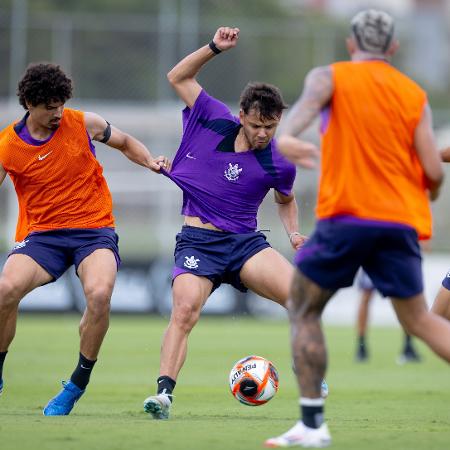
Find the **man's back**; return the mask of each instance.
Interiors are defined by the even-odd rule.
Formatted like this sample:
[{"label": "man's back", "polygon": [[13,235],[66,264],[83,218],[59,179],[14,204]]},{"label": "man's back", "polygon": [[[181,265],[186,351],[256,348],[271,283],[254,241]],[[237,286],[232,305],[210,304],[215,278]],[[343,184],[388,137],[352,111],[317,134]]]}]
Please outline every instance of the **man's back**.
[{"label": "man's back", "polygon": [[431,234],[431,219],[424,181],[424,175],[414,148],[414,133],[423,113],[426,102],[426,93],[411,80],[386,62],[379,60],[364,61],[335,63],[331,66],[333,77],[333,93],[329,108],[324,114],[322,152],[323,156],[321,180],[317,212],[319,218],[326,218],[338,215],[350,215],[361,219],[378,220],[409,225],[416,229],[423,237]]}]

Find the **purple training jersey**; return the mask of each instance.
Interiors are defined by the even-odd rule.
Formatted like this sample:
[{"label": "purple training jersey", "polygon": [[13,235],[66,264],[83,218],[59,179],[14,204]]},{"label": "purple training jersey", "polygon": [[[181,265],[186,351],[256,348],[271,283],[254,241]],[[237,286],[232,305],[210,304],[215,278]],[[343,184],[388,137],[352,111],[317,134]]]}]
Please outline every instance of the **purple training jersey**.
[{"label": "purple training jersey", "polygon": [[210,223],[222,230],[235,233],[254,232],[257,226],[257,214],[259,206],[271,187],[285,195],[291,193],[297,169],[277,151],[275,139],[271,141],[265,149],[234,153],[234,143],[241,126],[238,118],[234,116],[226,105],[210,96],[203,89],[193,107],[183,109],[183,135],[181,143],[173,162],[171,173],[162,172],[174,181],[183,190],[183,200],[182,215],[199,216],[204,223]]}]

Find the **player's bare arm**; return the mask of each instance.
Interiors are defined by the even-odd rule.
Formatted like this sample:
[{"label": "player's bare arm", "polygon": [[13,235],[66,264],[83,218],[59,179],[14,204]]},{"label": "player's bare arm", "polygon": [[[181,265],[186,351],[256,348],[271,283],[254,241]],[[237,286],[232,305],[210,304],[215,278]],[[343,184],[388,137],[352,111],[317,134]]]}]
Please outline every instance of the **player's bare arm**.
[{"label": "player's bare arm", "polygon": [[440,150],[440,153],[442,161],[447,163],[450,162],[450,147],[443,148],[445,149]]},{"label": "player's bare arm", "polygon": [[239,35],[239,29],[230,27],[220,27],[216,32],[212,40],[213,44],[204,46],[187,56],[182,60],[167,74],[167,78],[179,97],[190,109],[194,104],[202,89],[196,78],[201,68],[217,54],[216,52],[222,52],[230,49],[236,46]]},{"label": "player's bare arm", "polygon": [[162,166],[168,172],[171,166],[171,161],[167,158],[163,156],[153,157],[144,144],[135,138],[115,127],[110,125],[107,121],[97,114],[89,112],[85,113],[85,122],[86,128],[91,138],[96,141],[101,142],[120,151],[129,159],[135,163],[145,167],[155,172],[159,172]]},{"label": "player's bare arm", "polygon": [[432,125],[432,116],[431,109],[427,103],[424,109],[422,117],[416,128],[414,138],[414,145],[419,159],[426,177],[431,199],[434,200],[439,196],[439,190],[444,178],[444,174],[441,161],[441,155],[438,150],[434,137]]},{"label": "player's bare arm", "polygon": [[300,97],[290,110],[285,121],[280,126],[280,135],[298,136],[309,127],[315,118],[317,118],[323,108],[330,102],[333,91],[333,81],[331,68],[328,66],[314,68],[306,77],[303,91]]},{"label": "player's bare arm", "polygon": [[2,165],[0,165],[0,187],[3,182],[6,176],[6,172]]},{"label": "player's bare arm", "polygon": [[288,197],[275,190],[273,195],[278,206],[278,213],[288,236],[292,247],[297,250],[306,242],[307,238],[299,232],[298,213],[298,207],[294,193],[291,193]]},{"label": "player's bare arm", "polygon": [[303,91],[300,97],[290,110],[280,127],[280,136],[278,140],[278,145],[281,152],[284,156],[297,165],[307,168],[314,168],[316,165],[316,160],[318,156],[318,150],[316,146],[308,142],[303,141],[297,137],[309,127],[315,118],[319,115],[322,108],[328,104],[331,98],[333,91],[333,84],[332,73],[329,66],[314,68],[306,77]]}]

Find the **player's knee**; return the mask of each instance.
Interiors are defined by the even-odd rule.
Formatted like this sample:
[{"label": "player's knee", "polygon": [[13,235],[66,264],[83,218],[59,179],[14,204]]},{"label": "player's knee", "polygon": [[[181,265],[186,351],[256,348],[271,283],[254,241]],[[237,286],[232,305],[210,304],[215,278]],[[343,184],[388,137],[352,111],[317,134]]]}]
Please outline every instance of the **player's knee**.
[{"label": "player's knee", "polygon": [[87,305],[89,310],[91,314],[101,317],[105,315],[109,314],[110,308],[111,289],[107,286],[103,286],[93,286],[86,290]]},{"label": "player's knee", "polygon": [[428,329],[429,329],[430,325],[428,321],[431,317],[431,313],[427,311],[423,311],[419,314],[416,314],[413,318],[404,320],[401,322],[405,332],[412,336],[416,337],[421,338]]},{"label": "player's knee", "polygon": [[307,301],[307,300],[300,302],[290,299],[288,299],[287,306],[289,317],[294,320],[320,320],[322,310],[317,307],[316,303]]},{"label": "player's knee", "polygon": [[23,294],[22,289],[16,284],[10,280],[4,277],[0,277],[0,307],[6,308],[14,306],[18,304]]},{"label": "player's knee", "polygon": [[174,305],[172,312],[171,321],[175,323],[178,327],[182,329],[186,332],[190,332],[195,325],[199,320],[201,308],[189,302],[181,302]]}]

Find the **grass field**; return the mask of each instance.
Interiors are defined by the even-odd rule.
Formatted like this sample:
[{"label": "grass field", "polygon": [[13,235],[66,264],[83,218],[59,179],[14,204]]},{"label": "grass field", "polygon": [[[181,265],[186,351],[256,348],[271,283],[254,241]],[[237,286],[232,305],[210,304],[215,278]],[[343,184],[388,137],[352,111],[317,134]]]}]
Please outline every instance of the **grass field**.
[{"label": "grass field", "polygon": [[[288,346],[288,328],[286,322],[227,318],[203,318],[191,336],[188,360],[179,378],[173,412],[170,421],[151,421],[142,410],[142,400],[154,392],[158,368],[159,347],[166,320],[152,317],[112,317],[111,326],[87,392],[69,417],[42,417],[42,407],[59,389],[59,381],[69,376],[75,364],[78,341],[77,330],[78,316],[57,316],[21,315],[17,335],[6,360],[4,373],[5,389],[0,401],[0,450],[171,449],[175,450],[260,449],[264,439],[285,431],[298,419],[297,390],[290,368],[290,352]],[[399,329],[373,328],[370,333],[371,362],[360,366],[353,362],[354,338],[352,328],[326,328],[330,352],[330,366],[328,378],[330,394],[326,407],[326,414],[333,440],[333,449],[384,450],[411,449],[442,450],[450,448],[450,409],[449,368],[420,345],[419,349],[424,358],[424,363],[401,366],[394,364],[402,340]],[[280,373],[280,390],[276,397],[266,405],[254,408],[241,405],[229,394],[227,376],[235,360],[252,353],[272,359]]]}]

